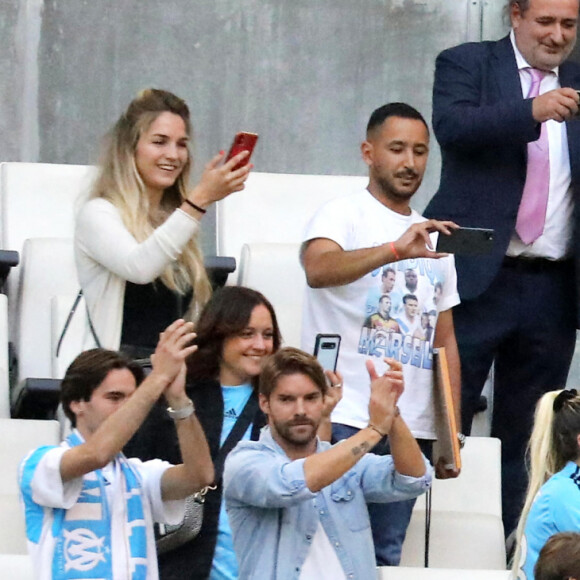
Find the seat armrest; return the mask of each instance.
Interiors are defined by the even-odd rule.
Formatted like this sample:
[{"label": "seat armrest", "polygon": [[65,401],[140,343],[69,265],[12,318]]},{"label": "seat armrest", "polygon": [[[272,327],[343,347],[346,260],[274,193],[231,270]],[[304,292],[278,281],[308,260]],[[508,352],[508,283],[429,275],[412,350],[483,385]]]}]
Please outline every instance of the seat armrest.
[{"label": "seat armrest", "polygon": [[214,290],[225,285],[229,274],[236,270],[236,261],[234,257],[218,256],[209,256],[204,258],[204,263],[213,288]]},{"label": "seat armrest", "polygon": [[24,419],[55,419],[60,396],[61,379],[35,378],[29,378],[24,380],[13,396],[15,401],[12,410],[12,417]]},{"label": "seat armrest", "polygon": [[0,250],[0,286],[2,286],[6,280],[11,268],[17,266],[19,263],[19,254],[17,251],[7,250]]}]

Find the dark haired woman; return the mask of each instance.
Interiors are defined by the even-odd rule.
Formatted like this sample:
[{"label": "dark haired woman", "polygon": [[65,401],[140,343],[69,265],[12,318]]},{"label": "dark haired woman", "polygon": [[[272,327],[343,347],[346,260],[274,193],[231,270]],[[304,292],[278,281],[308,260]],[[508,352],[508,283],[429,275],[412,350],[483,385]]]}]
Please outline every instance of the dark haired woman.
[{"label": "dark haired woman", "polygon": [[537,405],[533,429],[529,444],[531,469],[529,486],[517,531],[517,546],[512,569],[514,578],[518,580],[534,580],[534,567],[543,546],[553,534],[566,531],[580,532],[580,397],[575,390],[549,391],[540,400]]},{"label": "dark haired woman", "polygon": [[[265,358],[280,349],[281,337],[273,306],[262,294],[249,288],[235,286],[218,289],[202,311],[196,329],[198,350],[188,358],[187,393],[194,403],[198,418],[205,432],[216,471],[216,488],[207,492],[201,531],[193,540],[159,556],[160,580],[238,580],[238,569],[233,546],[232,535],[222,499],[221,475],[225,458],[224,448],[231,450],[240,439],[258,440],[260,430],[266,423],[266,418],[258,408],[257,389],[259,377]],[[179,448],[174,425],[162,406],[157,406],[125,450],[128,455],[143,458],[157,458],[180,462]],[[330,413],[342,395],[340,374],[327,373],[333,386],[325,400],[324,421],[317,432],[321,438],[330,439]],[[229,438],[231,432],[236,436]]]},{"label": "dark haired woman", "polygon": [[[255,387],[265,358],[280,347],[281,337],[273,308],[267,299],[257,291],[242,287],[224,287],[216,292],[202,311],[196,328],[198,349],[188,360],[187,393],[194,403],[196,413],[206,435],[215,466],[220,454],[220,448],[238,421],[244,421],[242,432],[228,445],[232,448],[239,439],[258,439],[260,429],[265,425],[265,418],[259,409]],[[229,525],[222,500],[221,475],[216,473],[217,489],[207,492],[201,531],[193,540],[159,556],[160,579],[165,580],[206,579],[237,579],[237,567]],[[175,427],[162,406],[157,406],[125,451],[132,456],[179,460],[180,456]]]}]

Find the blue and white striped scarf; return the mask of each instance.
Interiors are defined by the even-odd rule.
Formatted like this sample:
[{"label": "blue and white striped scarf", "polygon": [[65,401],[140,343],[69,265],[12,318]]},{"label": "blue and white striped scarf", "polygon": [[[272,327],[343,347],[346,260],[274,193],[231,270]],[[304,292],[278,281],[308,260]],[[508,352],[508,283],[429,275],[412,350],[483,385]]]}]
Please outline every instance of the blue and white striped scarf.
[{"label": "blue and white striped scarf", "polygon": [[[100,469],[83,476],[83,487],[74,509],[74,519],[66,517],[69,510],[55,508],[51,534],[56,540],[52,564],[52,580],[113,579],[113,573],[111,532],[112,528],[110,508],[108,504],[105,486],[106,481]],[[142,489],[139,475],[131,466],[124,455],[120,453],[117,457],[123,477],[126,506],[126,530],[129,530],[128,540],[130,551],[130,580],[147,580],[147,552],[146,525],[142,497]],[[26,462],[31,466],[37,464],[40,459],[51,447],[42,447],[34,452]],[[65,441],[72,447],[82,444],[82,438],[74,431]]]}]

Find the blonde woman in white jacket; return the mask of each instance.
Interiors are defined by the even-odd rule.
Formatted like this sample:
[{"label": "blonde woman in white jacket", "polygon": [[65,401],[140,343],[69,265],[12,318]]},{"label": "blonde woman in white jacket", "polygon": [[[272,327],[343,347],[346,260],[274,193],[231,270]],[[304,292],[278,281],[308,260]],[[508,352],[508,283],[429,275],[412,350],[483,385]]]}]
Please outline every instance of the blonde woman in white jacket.
[{"label": "blonde woman in white jacket", "polygon": [[75,255],[79,277],[94,329],[101,346],[112,349],[122,349],[134,356],[147,356],[153,349],[166,322],[182,316],[194,320],[212,293],[197,240],[200,222],[208,206],[234,192],[241,190],[252,166],[247,164],[237,170],[233,168],[247,157],[246,151],[223,163],[224,153],[217,154],[206,166],[199,183],[192,188],[188,187],[191,159],[188,145],[191,132],[189,110],[185,102],[171,93],[155,89],[146,89],[135,98],[110,132],[106,140],[100,171],[87,202],[78,213],[75,236]]}]

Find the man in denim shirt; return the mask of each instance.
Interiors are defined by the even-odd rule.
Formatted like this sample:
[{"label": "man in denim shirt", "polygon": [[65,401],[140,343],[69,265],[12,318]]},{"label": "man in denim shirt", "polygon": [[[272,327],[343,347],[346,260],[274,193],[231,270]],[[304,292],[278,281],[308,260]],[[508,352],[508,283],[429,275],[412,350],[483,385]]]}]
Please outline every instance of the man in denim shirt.
[{"label": "man in denim shirt", "polygon": [[[260,378],[260,407],[268,416],[268,425],[257,442],[240,442],[227,458],[224,477],[225,498],[242,580],[296,579],[367,580],[376,577],[375,557],[366,502],[391,502],[413,498],[424,492],[431,484],[431,469],[398,411],[397,401],[403,389],[402,365],[393,359],[385,359],[390,367],[384,375],[378,376],[371,360],[367,364],[371,385],[368,426],[335,446],[319,441],[316,434],[322,415],[327,385],[322,369],[313,357],[297,349],[285,348],[273,355],[265,365]],[[379,456],[367,453],[388,434],[393,456]],[[341,388],[341,375],[328,372],[332,388]]]}]

